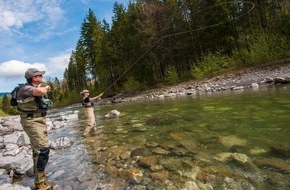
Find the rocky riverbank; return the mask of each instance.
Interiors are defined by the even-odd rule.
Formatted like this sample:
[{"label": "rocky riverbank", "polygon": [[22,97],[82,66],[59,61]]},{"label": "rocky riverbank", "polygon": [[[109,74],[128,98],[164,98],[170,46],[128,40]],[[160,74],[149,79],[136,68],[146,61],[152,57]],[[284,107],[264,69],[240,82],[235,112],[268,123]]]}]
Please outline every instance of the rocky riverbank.
[{"label": "rocky riverbank", "polygon": [[176,85],[147,90],[134,95],[122,94],[116,96],[112,98],[103,99],[103,103],[117,103],[131,101],[149,100],[166,98],[179,96],[198,95],[209,93],[227,92],[230,91],[243,90],[249,88],[256,90],[260,88],[269,86],[285,84],[290,83],[290,61],[280,62],[276,65],[243,69],[238,71],[229,72],[224,74],[207,79],[196,81],[189,81],[181,83]]},{"label": "rocky riverbank", "polygon": [[[30,144],[29,138],[24,131],[20,123],[20,116],[19,116],[0,117],[0,176],[0,190],[22,190],[31,189],[28,187],[23,187],[17,184],[13,184],[14,180],[24,175],[33,176],[33,169],[32,150]],[[71,114],[57,118],[51,119],[47,117],[47,123],[48,131],[55,130],[66,126],[68,120],[70,120],[78,118],[77,113],[71,113]],[[71,140],[65,137],[61,137],[63,138],[58,138],[51,141],[51,149],[56,150],[62,148],[66,148],[72,145],[73,143]]]}]

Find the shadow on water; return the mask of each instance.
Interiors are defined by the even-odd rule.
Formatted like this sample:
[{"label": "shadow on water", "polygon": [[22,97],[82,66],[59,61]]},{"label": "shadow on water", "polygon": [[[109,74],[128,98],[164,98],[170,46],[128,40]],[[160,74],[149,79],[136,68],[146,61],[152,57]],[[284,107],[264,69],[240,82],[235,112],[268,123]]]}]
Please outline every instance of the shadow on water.
[{"label": "shadow on water", "polygon": [[[213,189],[267,189],[271,190],[290,189],[290,143],[289,139],[290,133],[289,125],[290,121],[290,85],[261,89],[257,91],[247,90],[234,93],[214,93],[209,95],[181,97],[156,101],[133,102],[111,105],[103,105],[95,108],[98,131],[90,137],[86,138],[81,136],[84,129],[83,114],[79,106],[50,111],[49,116],[53,118],[72,113],[76,110],[80,111],[78,119],[68,121],[67,125],[63,128],[51,131],[49,135],[51,140],[65,135],[75,142],[69,149],[52,151],[47,169],[49,179],[57,183],[59,189]],[[104,115],[114,109],[121,111],[124,116],[117,118],[105,119]],[[33,184],[33,177],[22,179],[21,184]]]}]

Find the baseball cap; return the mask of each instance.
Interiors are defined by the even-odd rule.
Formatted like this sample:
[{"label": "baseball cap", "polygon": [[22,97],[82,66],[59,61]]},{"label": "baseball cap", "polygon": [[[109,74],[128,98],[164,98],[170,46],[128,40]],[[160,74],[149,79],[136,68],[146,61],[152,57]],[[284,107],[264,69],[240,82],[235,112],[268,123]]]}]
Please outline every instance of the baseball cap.
[{"label": "baseball cap", "polygon": [[31,78],[35,76],[42,75],[46,72],[44,71],[39,71],[38,69],[34,68],[29,68],[25,73],[25,78],[27,79]]}]

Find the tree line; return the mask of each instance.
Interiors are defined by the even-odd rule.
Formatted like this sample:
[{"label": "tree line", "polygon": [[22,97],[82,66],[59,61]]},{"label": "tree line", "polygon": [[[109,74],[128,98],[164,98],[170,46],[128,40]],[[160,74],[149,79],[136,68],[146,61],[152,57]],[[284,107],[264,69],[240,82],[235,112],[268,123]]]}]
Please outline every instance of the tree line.
[{"label": "tree line", "polygon": [[240,0],[235,0],[230,2],[222,0],[205,0],[201,1],[189,0],[138,0],[129,2],[127,6],[115,2],[113,9],[113,15],[111,25],[105,20],[98,20],[91,8],[83,21],[80,30],[80,36],[72,53],[62,81],[54,80],[47,80],[53,87],[50,97],[59,106],[81,101],[79,92],[84,89],[88,89],[93,93],[99,93],[107,90],[106,96],[113,95],[121,91],[134,92],[155,86],[159,84],[172,84],[191,79],[198,79],[215,75],[227,69],[246,67],[254,65],[266,64],[289,57],[290,23],[290,0],[271,0],[267,1],[255,0],[251,2]]}]

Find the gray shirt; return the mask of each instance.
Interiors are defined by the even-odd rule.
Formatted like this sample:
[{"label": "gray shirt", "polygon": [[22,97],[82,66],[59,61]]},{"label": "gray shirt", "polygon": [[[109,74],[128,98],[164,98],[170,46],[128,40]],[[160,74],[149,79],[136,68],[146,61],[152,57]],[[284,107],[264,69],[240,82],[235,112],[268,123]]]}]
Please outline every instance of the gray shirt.
[{"label": "gray shirt", "polygon": [[17,99],[19,100],[23,100],[29,97],[33,97],[33,91],[35,87],[30,85],[25,85],[21,88],[20,88],[17,94]]}]

